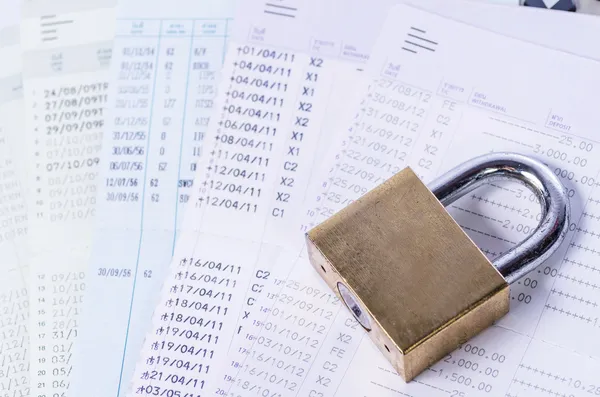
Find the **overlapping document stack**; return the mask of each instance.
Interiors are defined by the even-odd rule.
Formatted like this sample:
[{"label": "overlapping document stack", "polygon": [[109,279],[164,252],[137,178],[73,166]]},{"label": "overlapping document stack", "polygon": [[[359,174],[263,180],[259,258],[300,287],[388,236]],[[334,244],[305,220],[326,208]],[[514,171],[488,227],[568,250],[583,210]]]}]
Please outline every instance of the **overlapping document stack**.
[{"label": "overlapping document stack", "polygon": [[[596,130],[600,120],[595,99],[600,89],[600,50],[593,42],[600,32],[600,25],[594,16],[469,0],[390,0],[204,1],[110,0],[49,2],[0,0],[0,310],[0,391],[3,396],[69,397],[340,396],[549,396],[558,397],[600,395],[600,268],[597,260],[600,253],[600,139]],[[408,165],[426,182],[466,159],[492,151],[516,151],[546,162],[568,189],[573,216],[566,242],[553,258],[511,287],[511,313],[407,384],[402,381],[349,312],[309,265],[304,244],[304,233]],[[451,206],[450,213],[491,260],[533,232],[541,212],[533,194],[517,184],[489,184]]]}]

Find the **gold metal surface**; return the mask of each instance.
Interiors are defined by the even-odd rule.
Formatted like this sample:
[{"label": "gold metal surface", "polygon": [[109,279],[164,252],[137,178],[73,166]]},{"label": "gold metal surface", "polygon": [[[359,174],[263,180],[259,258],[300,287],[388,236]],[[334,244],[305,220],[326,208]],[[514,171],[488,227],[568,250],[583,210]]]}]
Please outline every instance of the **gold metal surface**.
[{"label": "gold metal surface", "polygon": [[333,290],[341,297],[337,286],[340,281],[358,298],[360,304],[369,314],[371,326],[368,334],[406,382],[410,380],[507,313],[509,309],[509,285],[435,197],[410,168],[406,168],[353,203],[307,233],[307,244],[310,260],[313,266]]}]

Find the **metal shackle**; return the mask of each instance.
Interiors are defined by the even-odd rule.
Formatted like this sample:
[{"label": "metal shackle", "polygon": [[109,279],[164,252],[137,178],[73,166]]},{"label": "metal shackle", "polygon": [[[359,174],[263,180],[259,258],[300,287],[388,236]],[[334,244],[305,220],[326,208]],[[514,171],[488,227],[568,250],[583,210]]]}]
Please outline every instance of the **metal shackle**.
[{"label": "metal shackle", "polygon": [[545,261],[554,253],[567,234],[570,215],[570,206],[565,187],[545,164],[521,154],[501,152],[483,155],[463,163],[442,175],[427,185],[443,206],[447,206],[487,182],[493,182],[501,180],[512,180],[520,182],[536,195],[541,205],[541,220],[533,233],[521,242],[494,260],[493,264],[509,283],[516,281]]}]

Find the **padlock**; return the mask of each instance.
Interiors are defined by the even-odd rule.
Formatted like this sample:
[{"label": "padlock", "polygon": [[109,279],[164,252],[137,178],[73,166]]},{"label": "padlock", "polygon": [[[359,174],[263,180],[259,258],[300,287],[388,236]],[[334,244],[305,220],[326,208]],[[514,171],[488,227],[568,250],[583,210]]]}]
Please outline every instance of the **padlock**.
[{"label": "padlock", "polygon": [[[555,252],[567,233],[570,213],[570,207],[565,188],[549,168],[539,161],[514,153],[490,153],[463,163],[426,186],[408,166],[305,234],[310,263],[342,301],[406,383],[509,312],[509,285],[535,268]],[[484,183],[506,179],[519,181],[535,193],[541,205],[541,221],[535,230],[523,241],[496,259],[492,264],[444,208]]]}]

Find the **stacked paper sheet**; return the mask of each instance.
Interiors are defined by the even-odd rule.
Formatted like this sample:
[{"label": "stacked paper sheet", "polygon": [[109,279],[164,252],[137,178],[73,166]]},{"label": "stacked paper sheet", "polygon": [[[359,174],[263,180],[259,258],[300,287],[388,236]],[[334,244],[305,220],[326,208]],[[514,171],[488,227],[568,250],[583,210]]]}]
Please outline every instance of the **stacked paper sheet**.
[{"label": "stacked paper sheet", "polygon": [[[2,0],[0,7],[0,297],[0,390],[7,396],[164,396],[168,397],[233,396],[571,396],[600,394],[599,304],[598,230],[598,114],[594,99],[600,89],[600,49],[594,45],[600,26],[593,16],[468,0],[292,1],[151,1],[22,2]],[[482,153],[502,150],[521,152],[546,162],[568,187],[573,221],[567,241],[552,259],[511,287],[511,311],[504,319],[405,385],[347,310],[307,264],[303,233],[408,165],[426,182],[462,161]],[[451,214],[491,260],[534,231],[540,211],[534,196],[520,186],[499,183],[477,191],[450,207]]]}]

